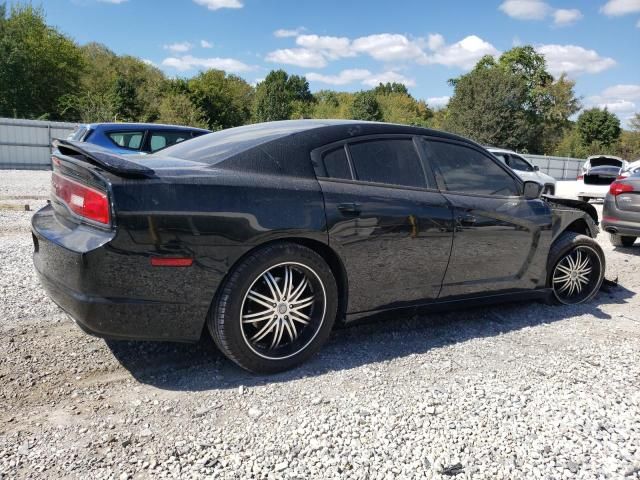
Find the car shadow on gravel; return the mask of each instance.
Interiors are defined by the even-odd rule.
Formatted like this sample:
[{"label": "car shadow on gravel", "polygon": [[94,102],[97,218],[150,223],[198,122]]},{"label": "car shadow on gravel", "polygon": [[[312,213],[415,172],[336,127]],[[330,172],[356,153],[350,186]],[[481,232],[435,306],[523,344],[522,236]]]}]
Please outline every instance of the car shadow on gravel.
[{"label": "car shadow on gravel", "polygon": [[137,381],[165,390],[180,391],[197,391],[236,388],[241,385],[252,386],[291,381],[306,377],[322,375],[331,371],[346,370],[369,364],[379,363],[474,339],[495,336],[529,327],[533,327],[587,314],[605,321],[612,318],[599,306],[624,303],[635,294],[621,285],[605,287],[590,304],[570,306],[550,306],[536,302],[505,304],[440,313],[405,315],[380,315],[368,318],[365,323],[335,330],[321,351],[301,367],[281,374],[264,376],[253,375],[237,367],[220,353],[207,334],[198,344],[180,344],[174,343],[105,341],[114,356]]}]

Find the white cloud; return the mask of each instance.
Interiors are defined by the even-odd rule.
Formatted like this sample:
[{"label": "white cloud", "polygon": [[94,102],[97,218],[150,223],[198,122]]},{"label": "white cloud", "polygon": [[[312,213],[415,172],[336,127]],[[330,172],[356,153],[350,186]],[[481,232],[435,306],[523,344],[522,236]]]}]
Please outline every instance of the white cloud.
[{"label": "white cloud", "polygon": [[325,75],[314,72],[306,73],[306,78],[311,81],[335,85],[345,85],[350,84],[356,81],[362,81],[372,76],[371,71],[364,69],[348,69],[342,71],[337,75]]},{"label": "white cloud", "polygon": [[154,66],[156,66],[154,62],[152,60],[148,59],[142,59],[142,62],[148,65],[156,67]]},{"label": "white cloud", "polygon": [[500,53],[493,45],[474,35],[471,35],[451,45],[446,45],[442,37],[436,40],[431,39],[435,36],[430,36],[429,43],[430,47],[436,47],[431,54],[427,56],[424,63],[445,65],[451,67],[458,67],[464,69],[469,69],[473,67],[479,59],[486,55],[496,56]]},{"label": "white cloud", "polygon": [[506,0],[500,5],[499,9],[509,16],[521,20],[543,20],[552,10],[550,6],[541,0]]},{"label": "white cloud", "polygon": [[609,16],[620,16],[628,14],[636,13],[640,12],[640,0],[610,0],[601,8],[601,12]]},{"label": "white cloud", "polygon": [[310,35],[299,35],[296,39],[296,44],[307,49],[321,52],[325,56],[330,59],[336,59],[342,57],[354,56],[354,53],[351,49],[351,43],[348,37],[343,37]]},{"label": "white cloud", "polygon": [[165,58],[162,62],[162,66],[173,68],[181,71],[185,71],[197,69],[218,69],[236,73],[249,71],[255,68],[236,59],[228,58],[201,58],[187,55],[180,57],[171,57]]},{"label": "white cloud", "polygon": [[547,45],[540,45],[536,47],[537,52],[544,55],[550,72],[555,76],[565,73],[571,76],[586,73],[598,73],[613,67],[617,64],[614,59],[600,56],[595,50],[589,50],[579,46],[571,45],[562,45],[551,44]]},{"label": "white cloud", "polygon": [[335,85],[344,85],[351,84],[355,82],[359,82],[363,85],[371,87],[375,87],[380,83],[394,82],[403,84],[407,86],[415,86],[415,81],[400,74],[394,71],[386,71],[375,74],[365,69],[349,69],[341,71],[338,75],[325,75],[313,72],[307,73],[306,78],[311,81]]},{"label": "white cloud", "polygon": [[554,24],[558,26],[567,26],[572,24],[583,18],[581,11],[577,9],[559,9],[554,11],[553,15],[554,19]]},{"label": "white cloud", "polygon": [[429,97],[426,101],[428,106],[429,106],[436,109],[445,107],[448,103],[450,99],[450,96],[442,96],[438,97]]},{"label": "white cloud", "polygon": [[200,42],[200,46],[203,48],[213,48],[213,43],[210,42],[206,40],[201,40]]},{"label": "white cloud", "polygon": [[374,87],[382,83],[394,82],[403,84],[408,87],[415,86],[416,82],[412,79],[405,76],[394,71],[386,71],[374,75],[362,81],[362,83],[367,86]]},{"label": "white cloud", "polygon": [[628,122],[640,108],[640,84],[635,85],[631,84],[619,84],[607,88],[597,95],[590,96],[585,99],[585,108],[595,107],[602,108],[606,108],[610,111],[618,115],[624,126],[628,125]]},{"label": "white cloud", "polygon": [[183,53],[188,51],[192,49],[193,45],[191,43],[187,42],[179,42],[171,44],[165,45],[164,45],[163,49],[170,50],[171,52],[178,53]]},{"label": "white cloud", "polygon": [[270,52],[267,56],[266,60],[273,63],[278,63],[294,65],[307,68],[322,68],[326,66],[327,62],[323,54],[320,52],[304,48],[295,48],[293,49],[281,49]]},{"label": "white cloud", "polygon": [[424,53],[418,42],[410,40],[405,35],[399,34],[384,33],[355,38],[351,47],[354,52],[366,54],[377,60],[384,61],[419,60],[424,58]]},{"label": "white cloud", "polygon": [[244,7],[240,0],[194,0],[194,2],[202,6],[204,6],[213,11],[224,8],[228,8],[235,9]]},{"label": "white cloud", "polygon": [[445,41],[444,37],[440,34],[429,34],[428,39],[427,45],[430,50],[437,50],[441,48],[445,45]]},{"label": "white cloud", "polygon": [[306,29],[303,27],[297,27],[299,28],[291,29],[279,29],[275,31],[274,32],[274,36],[280,38],[296,37],[297,36],[301,34]]}]

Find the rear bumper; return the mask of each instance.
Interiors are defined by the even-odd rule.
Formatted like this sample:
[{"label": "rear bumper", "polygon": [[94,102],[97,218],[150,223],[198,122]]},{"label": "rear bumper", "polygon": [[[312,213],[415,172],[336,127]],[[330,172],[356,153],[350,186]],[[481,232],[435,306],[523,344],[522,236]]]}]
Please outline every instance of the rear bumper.
[{"label": "rear bumper", "polygon": [[626,236],[633,236],[640,237],[640,212],[636,211],[623,210],[617,207],[615,199],[609,194],[605,199],[603,210],[603,215],[601,223],[602,229],[610,233]]},{"label": "rear bumper", "polygon": [[[183,288],[191,283],[186,277],[195,273],[184,271],[180,274],[173,269],[152,270],[146,257],[147,269],[142,269],[132,252],[121,252],[109,245],[115,234],[83,226],[65,226],[57,220],[51,206],[46,206],[34,215],[32,221],[34,248],[33,261],[40,280],[50,297],[87,333],[104,338],[137,340],[197,341],[201,335],[209,305],[204,302],[193,302],[186,293],[182,300],[169,293],[176,282],[184,281]],[[150,295],[150,280],[154,281],[158,295]]]}]

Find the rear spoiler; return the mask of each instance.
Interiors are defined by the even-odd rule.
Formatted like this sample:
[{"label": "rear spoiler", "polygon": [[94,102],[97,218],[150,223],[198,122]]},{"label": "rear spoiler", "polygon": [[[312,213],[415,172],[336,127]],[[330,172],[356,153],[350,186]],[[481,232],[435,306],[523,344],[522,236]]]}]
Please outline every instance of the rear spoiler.
[{"label": "rear spoiler", "polygon": [[59,139],[54,139],[52,145],[63,155],[82,155],[87,162],[98,166],[110,172],[121,176],[140,177],[151,177],[155,172],[151,169],[143,165],[127,159],[123,156],[114,153],[106,149],[90,143]]}]

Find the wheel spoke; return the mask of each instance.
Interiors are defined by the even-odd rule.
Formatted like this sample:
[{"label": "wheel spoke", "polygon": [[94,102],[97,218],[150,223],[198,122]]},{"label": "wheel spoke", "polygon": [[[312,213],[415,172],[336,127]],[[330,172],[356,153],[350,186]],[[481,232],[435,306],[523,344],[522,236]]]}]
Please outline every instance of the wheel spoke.
[{"label": "wheel spoke", "polygon": [[560,293],[568,289],[570,285],[570,280],[569,280],[565,282],[564,282],[562,286],[558,291],[558,293]]},{"label": "wheel spoke", "polygon": [[[253,291],[250,291],[247,297],[247,299],[248,299],[270,309],[274,308],[273,307],[273,302],[269,299],[268,298]],[[267,301],[266,301],[261,298],[267,298]]]},{"label": "wheel spoke", "polygon": [[[272,312],[268,312],[268,313],[264,315],[259,317],[255,317],[251,315],[247,315],[243,316],[243,323],[249,324],[250,323],[257,323],[268,320],[273,317],[274,313]],[[263,313],[265,312],[260,312]]]},{"label": "wheel spoke", "polygon": [[568,274],[572,273],[571,272],[571,269],[564,266],[560,264],[558,264],[556,268],[562,272]]},{"label": "wheel spoke", "polygon": [[274,316],[271,320],[264,325],[261,330],[256,333],[251,339],[251,341],[256,342],[260,341],[262,339],[276,326],[277,322],[277,317]]},{"label": "wheel spoke", "polygon": [[554,280],[554,283],[558,282],[562,282],[570,279],[571,278],[570,275],[566,274],[560,277],[554,277],[553,282]]},{"label": "wheel spoke", "polygon": [[270,281],[274,288],[277,293],[275,298],[282,298],[282,292],[276,280],[273,276],[270,271],[265,274],[265,278],[267,278],[269,282]]},{"label": "wheel spoke", "polygon": [[306,319],[302,318],[303,314],[301,314],[298,312],[290,311],[289,314],[289,318],[304,325],[308,325],[309,323],[308,319],[309,317]]},{"label": "wheel spoke", "polygon": [[291,336],[292,341],[296,339],[298,335],[297,329],[293,320],[289,319],[286,323],[289,332]]},{"label": "wheel spoke", "polygon": [[276,324],[276,329],[274,333],[272,343],[270,349],[273,349],[279,346],[282,336],[284,328],[284,324],[283,320],[279,320]]},{"label": "wheel spoke", "polygon": [[303,308],[301,305],[305,303],[309,302],[313,303],[315,297],[316,296],[312,295],[303,299],[297,299],[294,301],[288,303],[291,305],[291,308]]},{"label": "wheel spoke", "polygon": [[305,277],[292,293],[291,295],[290,302],[292,303],[296,301],[299,298],[306,288],[308,284],[308,281],[306,277]]}]

